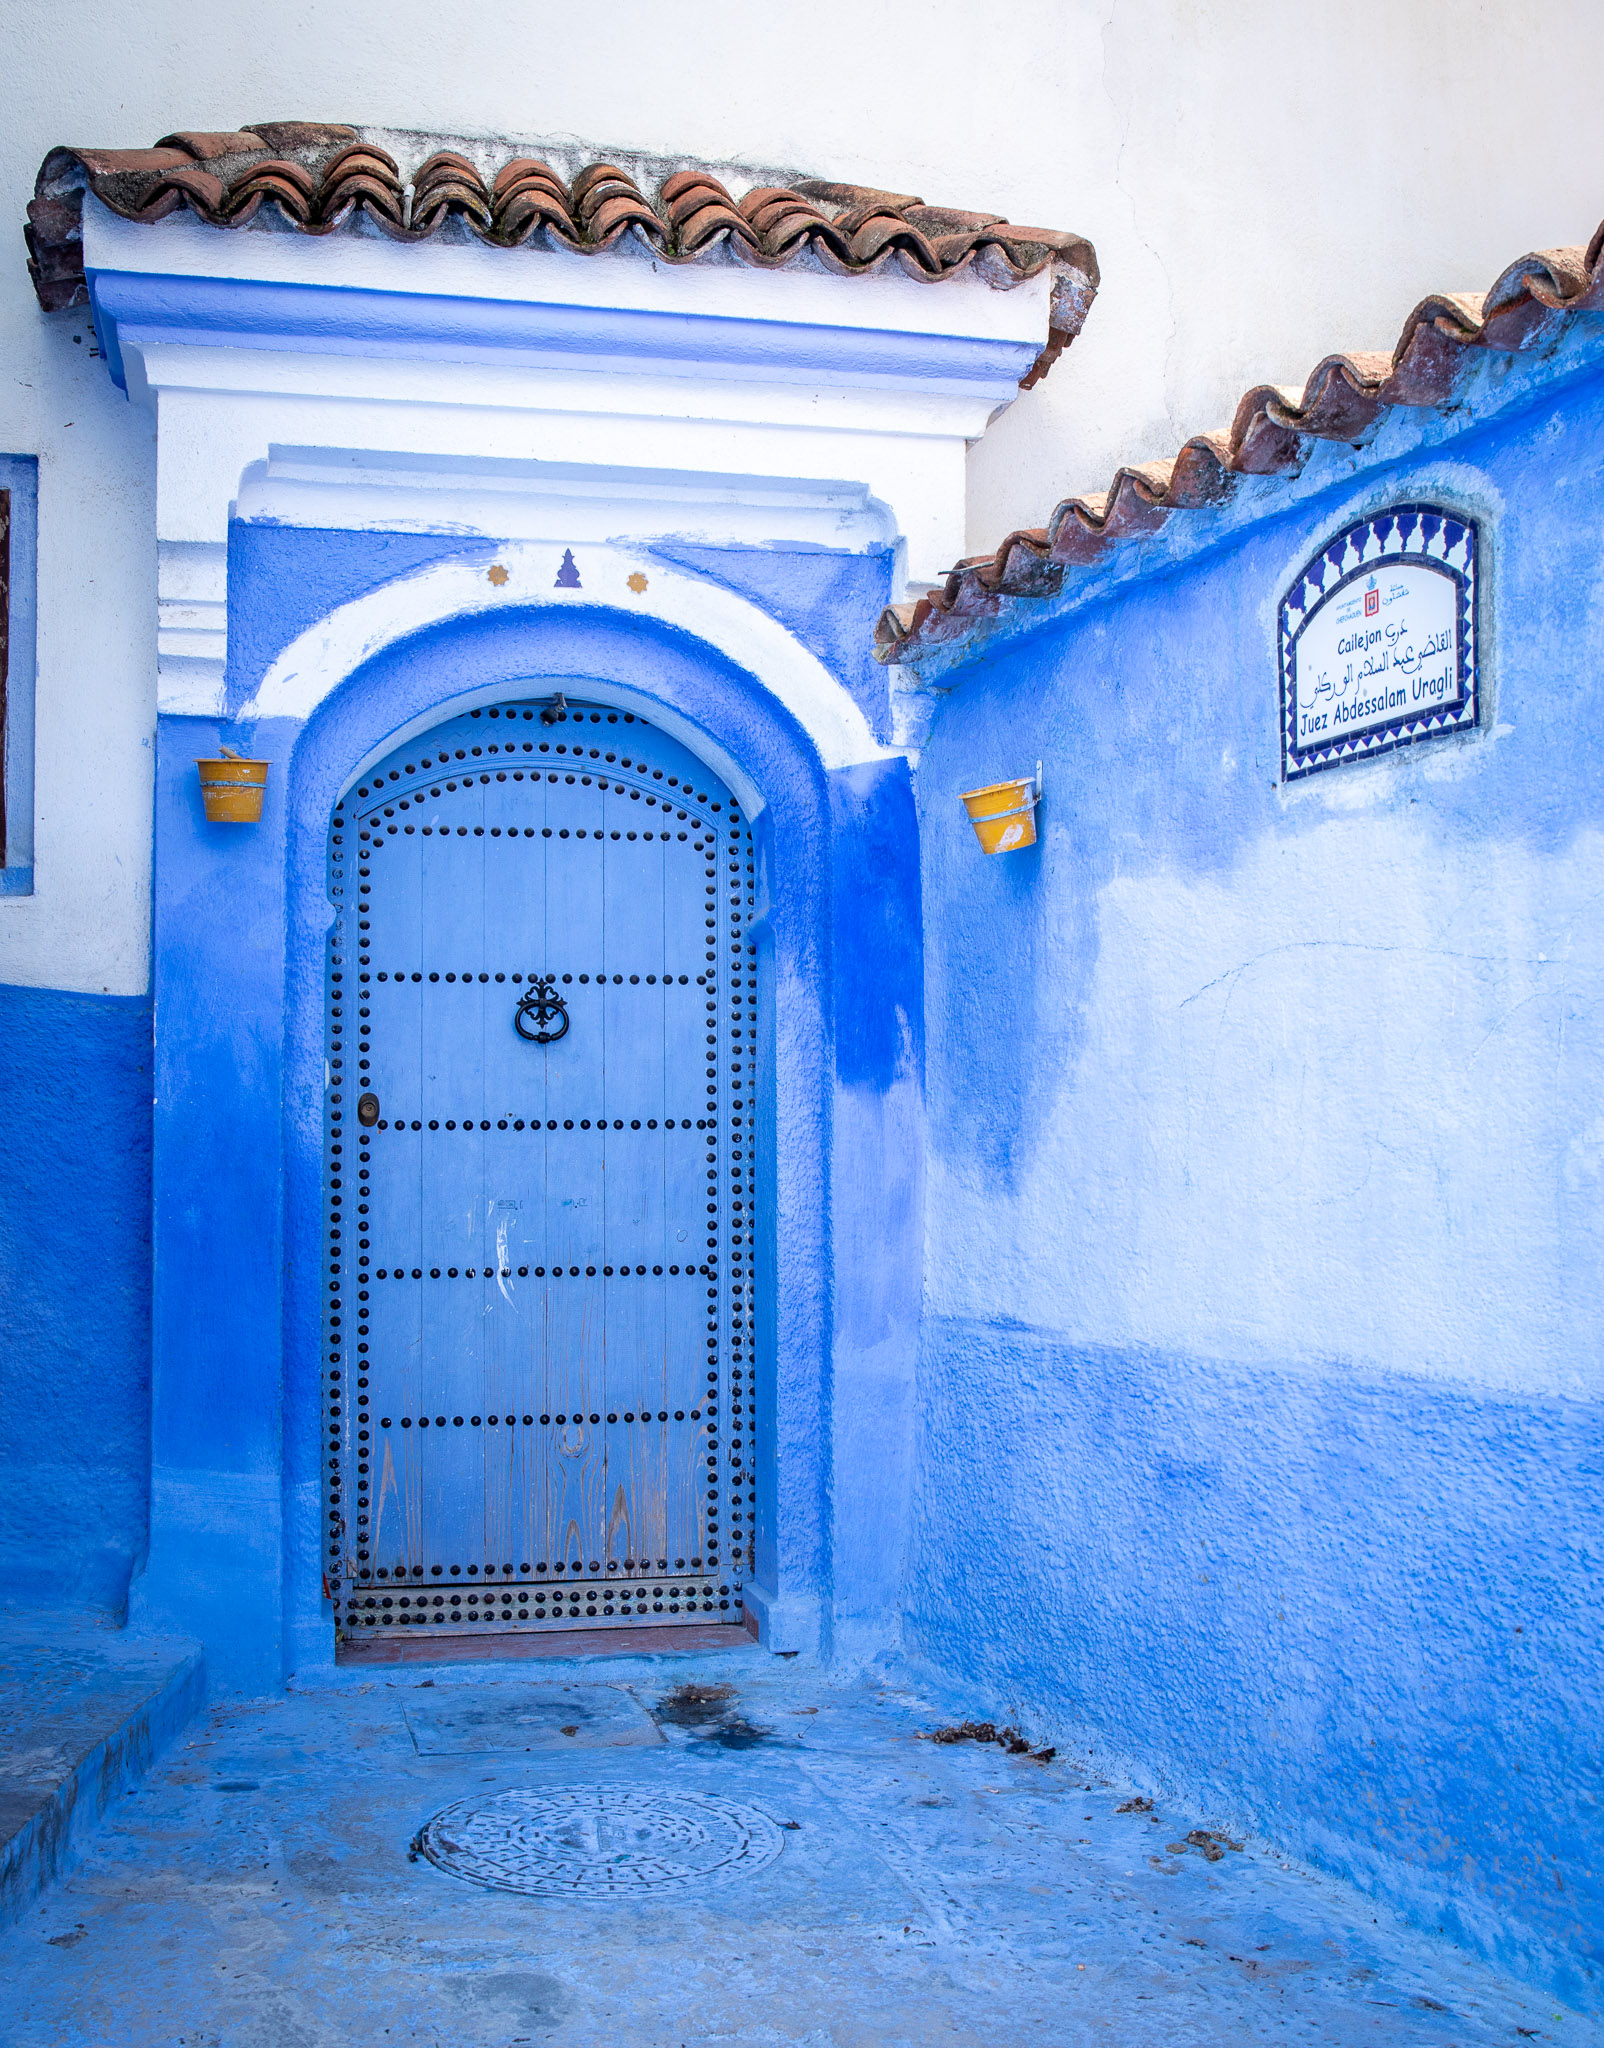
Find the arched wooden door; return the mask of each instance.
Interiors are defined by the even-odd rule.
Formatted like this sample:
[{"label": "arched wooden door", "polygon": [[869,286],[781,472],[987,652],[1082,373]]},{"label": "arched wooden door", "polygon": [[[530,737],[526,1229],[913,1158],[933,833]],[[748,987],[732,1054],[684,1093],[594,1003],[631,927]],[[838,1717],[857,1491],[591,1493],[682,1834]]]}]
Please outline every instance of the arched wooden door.
[{"label": "arched wooden door", "polygon": [[729,791],[687,750],[637,716],[563,700],[510,702],[461,715],[393,753],[346,794],[331,826],[328,997],[326,1386],[327,1574],[341,1636],[611,1627],[740,1620],[752,1538],[753,1092],[758,988],[746,928],[755,900],[751,831]]}]

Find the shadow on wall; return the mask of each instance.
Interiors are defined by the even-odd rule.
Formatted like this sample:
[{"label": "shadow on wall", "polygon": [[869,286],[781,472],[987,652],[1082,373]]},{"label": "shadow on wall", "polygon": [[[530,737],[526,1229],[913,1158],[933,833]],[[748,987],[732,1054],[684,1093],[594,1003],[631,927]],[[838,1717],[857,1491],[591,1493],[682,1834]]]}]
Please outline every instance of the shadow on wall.
[{"label": "shadow on wall", "polygon": [[0,985],[0,1465],[0,1580],[8,1597],[34,1604],[121,1612],[146,1540],[149,1489],[151,1034],[151,1001]]}]

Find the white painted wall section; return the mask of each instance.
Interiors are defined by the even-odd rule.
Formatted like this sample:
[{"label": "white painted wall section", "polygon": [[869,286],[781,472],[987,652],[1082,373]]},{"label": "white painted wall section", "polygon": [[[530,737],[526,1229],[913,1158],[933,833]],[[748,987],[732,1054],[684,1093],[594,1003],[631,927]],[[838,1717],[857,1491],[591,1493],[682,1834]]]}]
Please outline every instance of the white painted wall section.
[{"label": "white painted wall section", "polygon": [[[144,147],[176,127],[231,129],[254,118],[320,118],[461,135],[572,135],[709,163],[766,162],[1073,230],[1096,243],[1104,282],[1083,334],[1043,383],[1017,402],[968,453],[968,552],[989,549],[1011,526],[1036,524],[1068,490],[1102,488],[1118,461],[1159,455],[1224,418],[1250,382],[1296,382],[1332,346],[1390,346],[1406,311],[1430,288],[1481,290],[1521,250],[1586,240],[1604,210],[1604,135],[1593,104],[1604,61],[1604,12],[1582,0],[1516,0],[1470,9],[1432,0],[1356,0],[1343,10],[1293,9],[1264,0],[1017,0],[1000,43],[995,19],[968,0],[815,0],[800,39],[796,11],[703,0],[693,34],[668,33],[657,0],[615,0],[602,23],[534,10],[517,34],[482,12],[405,0],[217,0],[203,18],[177,0],[149,0],[111,31],[104,0],[0,0],[0,73],[8,83],[0,152],[0,213],[12,237],[0,294],[0,449],[39,456],[41,495],[35,897],[0,899],[0,979],[121,994],[145,988],[148,962],[149,768],[156,685],[155,421],[110,385],[79,314],[41,316],[26,280],[18,231],[42,156],[60,142]],[[162,665],[208,660],[220,588],[199,555],[162,566]],[[797,321],[819,304],[871,304],[880,287],[863,280],[790,279],[783,298]],[[622,289],[601,279],[609,260],[570,259],[569,296]],[[435,251],[471,266],[479,292],[498,292],[498,251]],[[688,266],[668,289],[714,312],[712,275]],[[939,324],[950,287],[905,286],[925,310],[899,317]],[[983,317],[1018,318],[1019,295],[997,293]],[[279,237],[284,263],[318,247]]]}]

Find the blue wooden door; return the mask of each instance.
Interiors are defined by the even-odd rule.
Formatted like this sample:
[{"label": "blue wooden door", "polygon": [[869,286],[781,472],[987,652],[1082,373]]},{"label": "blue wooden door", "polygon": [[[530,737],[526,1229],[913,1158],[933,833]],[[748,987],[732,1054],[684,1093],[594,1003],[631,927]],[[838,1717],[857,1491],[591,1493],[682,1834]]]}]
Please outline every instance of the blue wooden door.
[{"label": "blue wooden door", "polygon": [[629,713],[559,700],[519,700],[462,715],[398,750],[348,791],[331,826],[328,994],[326,1436],[328,1581],[344,1638],[429,1628],[506,1631],[740,1620],[752,1536],[753,1098],[757,987],[747,928],[754,888],[751,833],[730,792],[684,747]]}]

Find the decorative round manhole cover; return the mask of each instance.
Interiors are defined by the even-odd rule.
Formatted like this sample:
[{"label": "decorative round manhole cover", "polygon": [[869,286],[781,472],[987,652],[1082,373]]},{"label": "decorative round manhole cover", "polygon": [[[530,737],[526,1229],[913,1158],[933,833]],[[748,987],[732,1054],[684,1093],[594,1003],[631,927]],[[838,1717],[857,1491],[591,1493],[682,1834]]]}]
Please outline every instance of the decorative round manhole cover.
[{"label": "decorative round manhole cover", "polygon": [[459,1802],[436,1815],[421,1830],[415,1847],[441,1870],[464,1879],[522,1894],[577,1897],[618,1897],[724,1881],[756,1872],[778,1857],[784,1842],[779,1826],[757,1810],[717,1797],[690,1792],[658,1795],[600,1789],[516,1790]]}]

